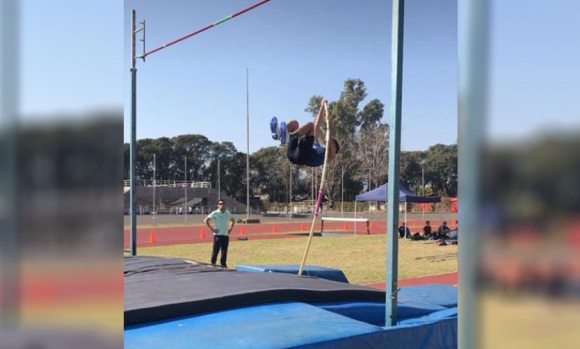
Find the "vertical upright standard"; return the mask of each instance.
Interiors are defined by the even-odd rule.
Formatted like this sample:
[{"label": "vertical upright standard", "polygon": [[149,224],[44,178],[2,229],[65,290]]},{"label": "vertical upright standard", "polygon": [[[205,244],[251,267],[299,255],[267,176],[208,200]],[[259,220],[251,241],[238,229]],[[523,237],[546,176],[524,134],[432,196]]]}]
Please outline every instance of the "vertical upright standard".
[{"label": "vertical upright standard", "polygon": [[[145,19],[141,23],[143,26],[137,30],[135,23],[135,10],[133,9],[131,15],[131,81],[131,129],[130,152],[130,171],[129,169],[130,180],[130,255],[135,256],[137,252],[136,242],[137,238],[136,233],[136,213],[135,181],[134,177],[135,171],[136,143],[136,76],[137,72],[136,65],[136,59],[139,58],[145,61],[147,55],[156,52],[186,39],[218,25],[228,20],[236,17],[270,1],[271,0],[261,0],[253,5],[239,11],[201,28],[189,34],[178,39],[158,47],[148,52],[145,52]],[[137,56],[135,50],[135,34],[143,30],[143,53]],[[219,159],[218,161],[218,173],[219,171]],[[219,184],[219,172],[218,174],[218,186]],[[221,200],[221,188],[219,196]]]},{"label": "vertical upright standard", "polygon": [[130,213],[130,255],[135,256],[137,252],[136,239],[136,216],[135,175],[136,139],[136,73],[135,44],[135,35],[137,32],[135,22],[135,10],[132,10],[131,19],[131,82],[131,128],[130,151]]},{"label": "vertical upright standard", "polygon": [[[480,166],[481,152],[483,146],[482,132],[487,114],[488,62],[489,22],[490,7],[489,2],[484,0],[473,0],[458,3],[460,29],[458,33],[459,49],[459,84],[458,165],[459,170],[458,183],[459,202],[458,218],[461,222],[463,232],[477,232],[479,225],[477,220],[480,212],[479,199]],[[458,335],[459,348],[478,348],[480,341],[477,337],[478,319],[480,315],[477,298],[478,291],[476,285],[479,242],[481,235],[477,234],[462,234],[461,243],[458,247],[459,257],[459,279],[460,291],[458,295],[459,310]]]},{"label": "vertical upright standard", "polygon": [[0,3],[0,47],[2,54],[0,58],[0,182],[0,328],[11,330],[20,327],[21,307],[21,282],[19,273],[20,249],[20,240],[17,225],[16,211],[19,204],[17,189],[18,180],[16,172],[17,152],[17,142],[19,95],[18,79],[19,75],[19,47],[18,43],[20,22],[20,3],[15,0],[8,0]]},{"label": "vertical upright standard", "polygon": [[387,238],[386,303],[386,326],[393,326],[397,324],[398,263],[398,241],[397,228],[398,224],[399,186],[400,168],[399,168],[402,97],[403,48],[404,8],[404,0],[393,0],[392,17],[391,62],[391,80],[389,154],[388,182],[387,199],[388,204],[387,217]]}]

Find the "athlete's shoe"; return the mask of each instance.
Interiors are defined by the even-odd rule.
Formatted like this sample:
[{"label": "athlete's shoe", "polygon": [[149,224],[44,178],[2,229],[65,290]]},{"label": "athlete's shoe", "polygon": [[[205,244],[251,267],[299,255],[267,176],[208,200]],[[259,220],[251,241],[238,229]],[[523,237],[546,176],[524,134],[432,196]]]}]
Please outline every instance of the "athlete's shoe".
[{"label": "athlete's shoe", "polygon": [[278,122],[276,117],[275,116],[271,118],[270,124],[270,128],[272,136],[272,137],[274,140],[278,140],[279,138],[280,130],[278,126]]},{"label": "athlete's shoe", "polygon": [[281,144],[285,144],[286,142],[286,134],[287,136],[286,129],[286,124],[283,120],[280,124],[279,132],[280,130],[279,136]]}]

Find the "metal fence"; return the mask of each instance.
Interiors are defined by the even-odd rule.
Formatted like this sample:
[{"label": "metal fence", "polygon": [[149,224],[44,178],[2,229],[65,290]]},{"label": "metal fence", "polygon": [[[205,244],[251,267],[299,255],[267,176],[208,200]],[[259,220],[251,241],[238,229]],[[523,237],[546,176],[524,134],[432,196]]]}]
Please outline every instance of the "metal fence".
[{"label": "metal fence", "polygon": [[[168,180],[155,180],[157,181],[149,180],[136,180],[135,183],[136,186],[152,187],[156,186],[157,187],[180,187],[201,188],[211,188],[211,182],[186,181]],[[130,187],[130,180],[124,180],[124,187]]]}]

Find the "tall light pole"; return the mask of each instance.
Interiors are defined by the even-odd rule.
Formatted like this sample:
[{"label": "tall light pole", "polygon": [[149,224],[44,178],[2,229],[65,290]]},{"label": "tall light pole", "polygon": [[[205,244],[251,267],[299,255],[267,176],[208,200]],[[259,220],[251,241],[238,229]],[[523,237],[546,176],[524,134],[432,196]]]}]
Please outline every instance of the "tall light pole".
[{"label": "tall light pole", "polygon": [[[315,197],[314,198],[315,178],[315,173],[316,167],[313,167],[311,173],[312,171],[311,180],[311,199],[312,197],[313,207],[314,207],[314,203]],[[313,213],[314,211],[314,209],[313,208]]]},{"label": "tall light pole", "polygon": [[217,168],[218,174],[218,181],[217,185],[218,191],[218,200],[221,200],[221,181],[220,174],[221,176],[220,165],[220,159],[218,159]]},{"label": "tall light pole", "polygon": [[[424,169],[422,164],[421,168],[422,174],[422,196],[425,196],[425,192],[424,175]],[[421,204],[422,212],[422,220],[424,220],[424,204]]]},{"label": "tall light pole", "polygon": [[289,169],[289,199],[290,215],[290,219],[292,219],[293,208],[292,205],[292,166],[290,166]]},{"label": "tall light pole", "polygon": [[[421,167],[422,177],[422,186],[421,195],[424,196],[425,196],[425,190],[424,171],[424,166],[426,162],[426,160],[424,159],[419,162],[419,163]],[[421,203],[422,213],[422,220],[424,220],[424,203]]]},{"label": "tall light pole", "polygon": [[153,211],[152,213],[154,221],[157,213],[156,208],[156,154],[153,154],[153,199]]},{"label": "tall light pole", "polygon": [[344,217],[344,171],[345,169],[343,164],[342,168],[341,181],[341,217]]},{"label": "tall light pole", "polygon": [[187,224],[187,216],[188,212],[187,203],[187,158],[185,155],[184,159],[185,165],[184,164],[185,169],[184,174],[184,181],[185,179],[184,186],[184,216],[185,224]]},{"label": "tall light pole", "polygon": [[247,219],[249,219],[250,209],[250,194],[249,188],[250,184],[249,175],[249,122],[249,70],[247,67],[246,72],[246,91],[247,96],[246,100],[247,110],[247,145],[246,168],[246,193],[247,201],[246,199],[247,207],[246,209],[247,213]]},{"label": "tall light pole", "polygon": [[424,169],[423,167],[421,168],[422,172],[422,196],[425,196],[425,191],[424,176]]}]

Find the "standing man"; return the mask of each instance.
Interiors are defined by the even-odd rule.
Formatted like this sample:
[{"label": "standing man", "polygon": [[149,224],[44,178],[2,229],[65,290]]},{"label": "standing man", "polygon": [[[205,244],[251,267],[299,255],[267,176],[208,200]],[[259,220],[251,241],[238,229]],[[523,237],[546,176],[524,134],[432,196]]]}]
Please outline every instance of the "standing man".
[{"label": "standing man", "polygon": [[[226,206],[224,200],[218,200],[218,209],[210,213],[204,220],[204,222],[211,232],[213,232],[214,240],[211,258],[211,264],[216,264],[218,252],[221,251],[221,255],[220,262],[221,266],[227,268],[227,254],[229,242],[229,235],[235,225],[235,221],[230,211],[226,210]],[[210,219],[213,223],[213,228],[210,223]]]}]

